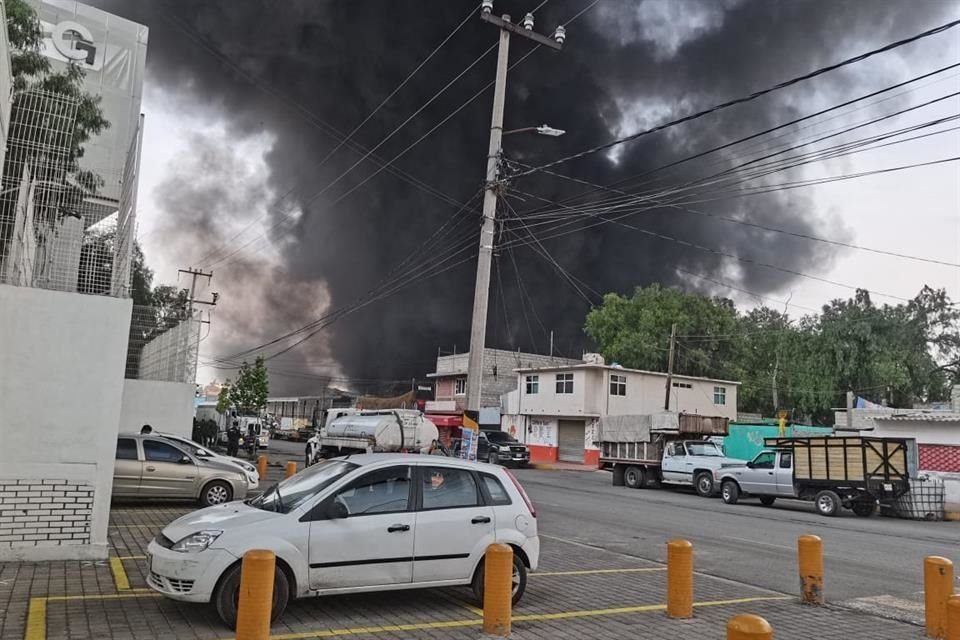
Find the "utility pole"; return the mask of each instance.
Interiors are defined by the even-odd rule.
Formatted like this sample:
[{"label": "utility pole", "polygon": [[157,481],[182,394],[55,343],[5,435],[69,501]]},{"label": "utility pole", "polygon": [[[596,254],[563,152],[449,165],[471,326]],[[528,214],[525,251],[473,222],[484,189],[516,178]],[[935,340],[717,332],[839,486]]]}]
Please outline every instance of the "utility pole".
[{"label": "utility pole", "polygon": [[552,359],[554,352],[554,332],[552,329],[550,332],[549,355]]},{"label": "utility pole", "polygon": [[216,305],[219,297],[219,293],[213,292],[211,300],[199,300],[195,298],[196,286],[198,277],[205,277],[209,286],[212,279],[212,272],[206,272],[189,267],[191,268],[178,270],[178,278],[181,273],[191,276],[191,284],[188,291],[187,310],[187,317],[192,318],[194,314],[194,304],[200,304],[212,306]]},{"label": "utility pole", "polygon": [[491,268],[495,237],[495,224],[499,171],[510,36],[514,34],[527,38],[555,50],[560,50],[565,37],[565,29],[559,26],[551,39],[533,31],[533,15],[528,13],[520,25],[512,23],[508,14],[498,18],[492,14],[493,0],[483,0],[482,5],[481,19],[498,27],[500,31],[496,77],[486,169],[481,231],[471,329],[470,349],[468,359],[466,407],[463,423],[467,429],[474,432],[479,429],[479,411],[481,407],[482,379]]},{"label": "utility pole", "polygon": [[670,342],[668,360],[668,367],[666,383],[664,410],[669,412],[670,408],[670,398],[672,386],[672,381],[674,366],[674,361],[677,324],[673,322],[671,330]]}]

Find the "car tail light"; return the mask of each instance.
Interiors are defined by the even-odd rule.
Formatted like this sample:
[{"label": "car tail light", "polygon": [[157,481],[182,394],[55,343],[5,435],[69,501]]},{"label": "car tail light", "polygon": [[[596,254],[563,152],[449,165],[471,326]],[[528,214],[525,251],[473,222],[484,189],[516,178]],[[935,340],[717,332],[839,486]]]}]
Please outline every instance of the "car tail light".
[{"label": "car tail light", "polygon": [[510,470],[505,468],[504,470],[515,486],[521,495],[531,515],[535,518],[537,517],[536,509],[521,484]]}]

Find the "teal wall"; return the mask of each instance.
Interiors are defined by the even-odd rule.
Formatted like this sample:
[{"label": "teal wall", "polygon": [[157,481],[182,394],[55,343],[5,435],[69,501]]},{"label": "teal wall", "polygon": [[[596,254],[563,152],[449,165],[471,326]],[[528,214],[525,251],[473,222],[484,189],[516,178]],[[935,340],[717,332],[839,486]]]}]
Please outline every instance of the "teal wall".
[{"label": "teal wall", "polygon": [[[742,424],[730,423],[728,435],[724,439],[724,450],[727,457],[736,459],[749,460],[762,450],[764,438],[780,437],[779,427],[774,425]],[[827,434],[832,434],[833,429],[829,427],[821,427],[802,425],[786,426],[785,437]]]}]

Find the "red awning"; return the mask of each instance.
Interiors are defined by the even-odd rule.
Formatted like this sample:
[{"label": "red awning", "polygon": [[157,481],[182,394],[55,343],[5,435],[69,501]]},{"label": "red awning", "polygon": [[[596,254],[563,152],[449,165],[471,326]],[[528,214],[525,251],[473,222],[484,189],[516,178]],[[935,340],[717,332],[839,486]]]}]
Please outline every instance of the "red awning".
[{"label": "red awning", "polygon": [[438,427],[462,427],[462,415],[449,415],[425,414],[425,417],[432,422]]}]

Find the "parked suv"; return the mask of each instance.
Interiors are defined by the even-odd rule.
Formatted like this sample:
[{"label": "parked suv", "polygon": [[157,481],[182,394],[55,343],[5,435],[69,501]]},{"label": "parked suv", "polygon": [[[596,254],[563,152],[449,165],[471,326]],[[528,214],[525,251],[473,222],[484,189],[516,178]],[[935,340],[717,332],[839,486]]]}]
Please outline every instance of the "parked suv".
[{"label": "parked suv", "polygon": [[185,515],[164,528],[148,546],[149,586],[168,598],[190,602],[212,602],[224,623],[235,626],[243,554],[253,549],[271,549],[277,556],[272,615],[276,620],[291,598],[374,591],[471,585],[482,602],[485,551],[491,543],[505,543],[514,548],[513,599],[515,603],[524,593],[528,570],[536,570],[540,558],[536,512],[518,481],[504,468],[451,458],[399,454],[362,454],[322,461],[275,485],[253,500],[216,506]]},{"label": "parked suv", "polygon": [[[528,466],[530,462],[530,456],[528,447],[505,432],[499,431],[480,431],[477,445],[477,460],[486,461],[493,464]],[[462,442],[458,442],[454,448],[454,456],[459,456]]]},{"label": "parked suv", "polygon": [[195,456],[161,435],[120,434],[117,441],[112,498],[167,498],[194,499],[206,506],[219,504],[246,497],[248,489],[248,481],[244,471],[229,460],[209,459]]}]

